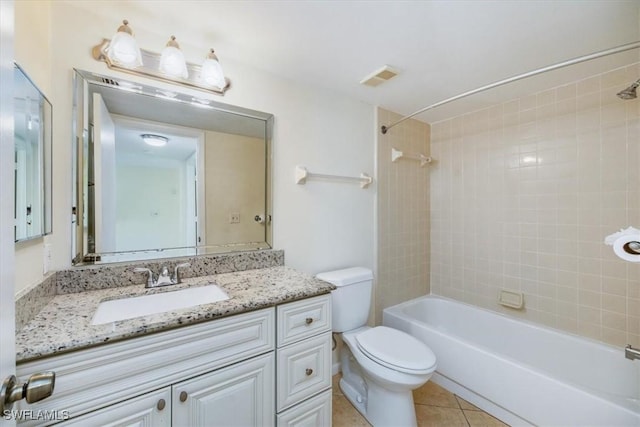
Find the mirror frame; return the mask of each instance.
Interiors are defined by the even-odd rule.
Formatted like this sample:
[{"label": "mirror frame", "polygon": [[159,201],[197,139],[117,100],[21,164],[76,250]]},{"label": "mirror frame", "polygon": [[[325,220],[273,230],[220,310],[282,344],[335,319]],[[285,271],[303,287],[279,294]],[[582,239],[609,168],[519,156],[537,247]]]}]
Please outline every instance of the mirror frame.
[{"label": "mirror frame", "polygon": [[[177,86],[168,88],[130,81],[120,77],[108,76],[82,70],[74,69],[73,94],[73,148],[72,173],[74,177],[72,193],[72,239],[71,256],[73,265],[102,264],[115,262],[178,257],[269,249],[273,247],[272,240],[273,235],[272,224],[272,140],[274,116],[271,114],[213,101],[203,92],[201,97],[183,91]],[[90,115],[90,85],[104,86],[155,98],[160,102],[170,102],[191,105],[195,108],[203,108],[263,121],[265,125],[265,242],[231,243],[219,245],[198,245],[193,247],[163,248],[110,253],[92,253],[87,250],[91,247],[87,224],[89,201],[88,183],[90,175],[88,156],[90,139],[89,131]]]},{"label": "mirror frame", "polygon": [[[39,103],[44,107],[39,110],[38,120],[40,124],[40,128],[38,131],[38,151],[39,175],[37,178],[37,190],[40,207],[36,212],[31,211],[31,215],[35,215],[37,211],[42,216],[38,219],[40,223],[39,229],[32,233],[19,238],[17,235],[17,218],[18,206],[17,202],[18,188],[17,178],[14,183],[14,218],[16,222],[14,226],[14,239],[16,243],[32,240],[51,234],[53,230],[52,225],[52,156],[53,134],[53,105],[22,67],[18,63],[14,62],[14,80],[17,72],[25,79],[39,95]],[[20,94],[14,91],[14,112],[16,108],[15,100]],[[18,170],[16,161],[16,174]],[[18,151],[16,146],[14,153]]]}]

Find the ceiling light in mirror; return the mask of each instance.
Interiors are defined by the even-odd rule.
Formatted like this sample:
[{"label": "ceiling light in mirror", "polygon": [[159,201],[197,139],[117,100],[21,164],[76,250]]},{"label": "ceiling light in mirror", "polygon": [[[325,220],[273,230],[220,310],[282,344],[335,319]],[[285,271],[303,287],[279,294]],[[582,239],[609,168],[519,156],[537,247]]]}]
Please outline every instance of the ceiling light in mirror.
[{"label": "ceiling light in mirror", "polygon": [[209,53],[203,62],[201,68],[201,79],[203,83],[208,85],[217,87],[222,88],[226,86],[226,82],[222,68],[218,59],[214,52],[214,49],[210,49]]},{"label": "ceiling light in mirror", "polygon": [[175,36],[171,36],[170,40],[167,42],[166,46],[161,53],[159,68],[161,72],[173,77],[188,78],[188,72],[184,55],[180,49]]},{"label": "ceiling light in mirror", "polygon": [[106,50],[106,53],[110,61],[123,67],[132,68],[143,66],[141,52],[130,28],[127,20],[123,20],[123,25],[120,26],[110,42]]},{"label": "ceiling light in mirror", "polygon": [[147,145],[155,147],[161,147],[165,146],[168,142],[169,139],[166,137],[161,135],[151,134],[141,134],[140,136]]}]

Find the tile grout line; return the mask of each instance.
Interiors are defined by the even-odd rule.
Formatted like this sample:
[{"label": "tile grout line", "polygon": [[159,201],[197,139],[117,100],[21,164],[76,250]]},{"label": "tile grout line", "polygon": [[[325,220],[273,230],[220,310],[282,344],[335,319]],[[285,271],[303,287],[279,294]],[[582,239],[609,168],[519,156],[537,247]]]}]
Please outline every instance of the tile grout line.
[{"label": "tile grout line", "polygon": [[462,407],[460,403],[459,397],[455,394],[453,394],[456,402],[463,415],[468,427],[471,427],[470,421],[468,420],[467,415],[465,411]]}]

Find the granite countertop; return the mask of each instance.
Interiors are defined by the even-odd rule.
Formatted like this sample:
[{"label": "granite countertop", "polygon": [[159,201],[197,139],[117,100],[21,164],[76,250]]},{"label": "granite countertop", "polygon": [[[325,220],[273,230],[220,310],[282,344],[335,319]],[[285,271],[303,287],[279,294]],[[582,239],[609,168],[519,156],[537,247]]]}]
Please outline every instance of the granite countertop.
[{"label": "granite countertop", "polygon": [[[287,267],[280,266],[260,269],[228,273],[185,279],[182,284],[150,289],[145,289],[144,284],[57,295],[16,335],[16,361],[20,362],[45,357],[163,330],[273,306],[279,304],[327,293],[334,289],[333,285]],[[193,286],[205,286],[215,283],[229,295],[228,300],[99,325],[91,325],[91,320],[100,302],[106,300],[130,297],[162,292],[169,292]]]}]

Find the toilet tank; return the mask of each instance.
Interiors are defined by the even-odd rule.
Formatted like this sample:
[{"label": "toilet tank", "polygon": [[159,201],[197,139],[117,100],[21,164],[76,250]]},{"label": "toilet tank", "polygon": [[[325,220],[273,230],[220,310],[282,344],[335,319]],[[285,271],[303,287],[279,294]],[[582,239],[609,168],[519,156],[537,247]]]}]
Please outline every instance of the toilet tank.
[{"label": "toilet tank", "polygon": [[330,283],[336,286],[336,289],[331,292],[332,302],[332,328],[334,332],[345,332],[366,325],[368,319],[371,302],[372,285],[373,275],[371,270],[360,267],[355,267],[321,273],[316,276],[319,279]]}]

